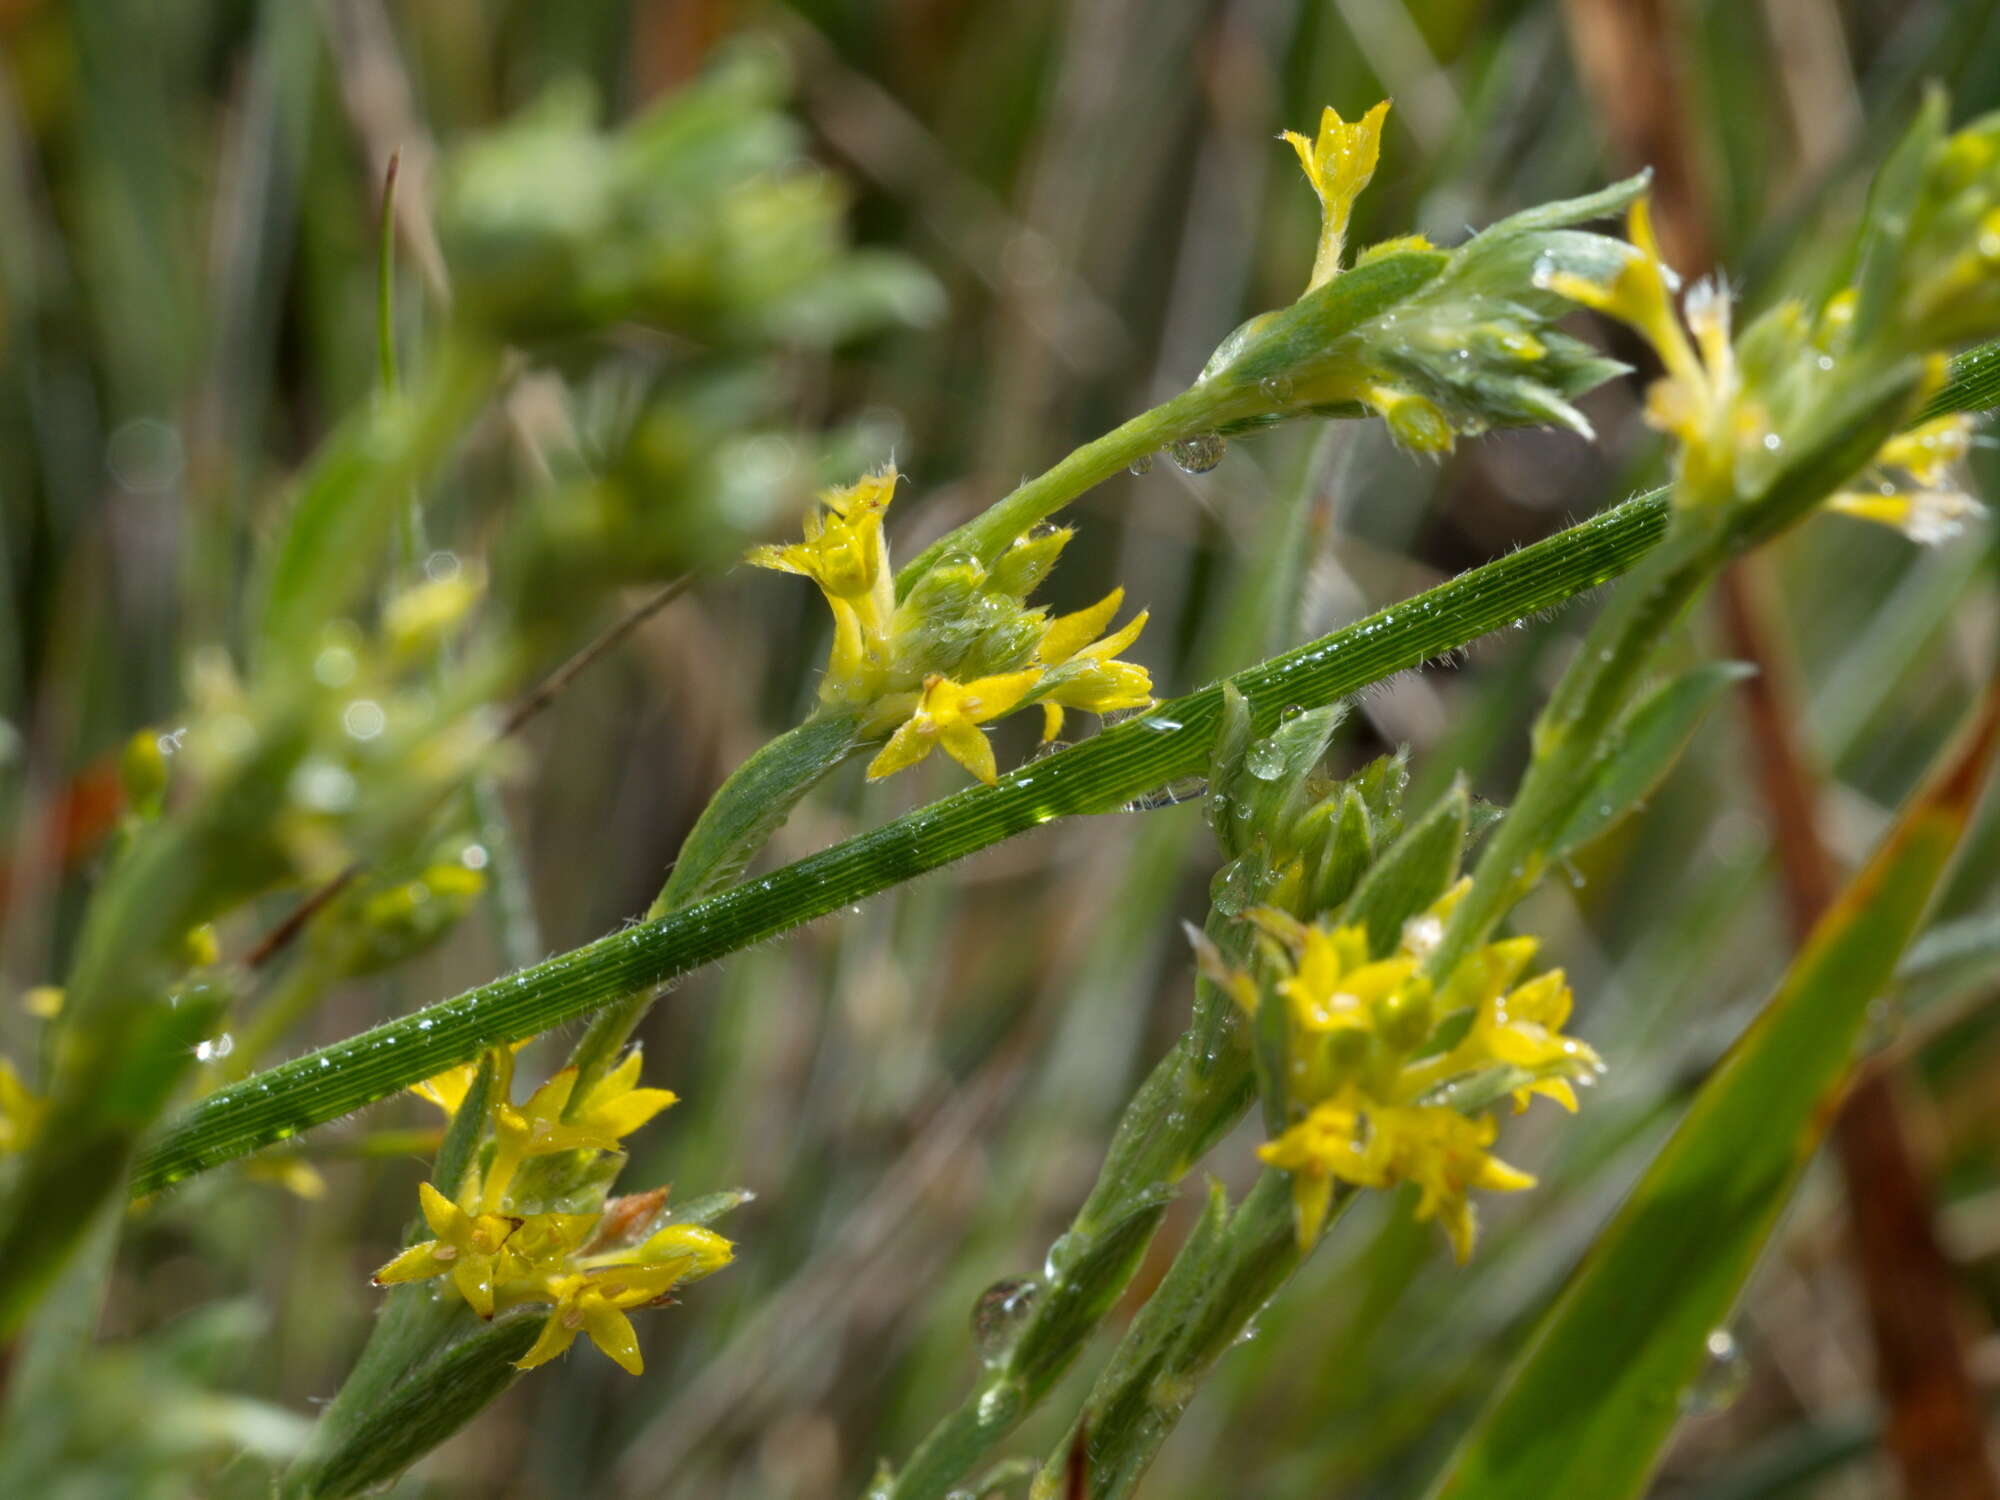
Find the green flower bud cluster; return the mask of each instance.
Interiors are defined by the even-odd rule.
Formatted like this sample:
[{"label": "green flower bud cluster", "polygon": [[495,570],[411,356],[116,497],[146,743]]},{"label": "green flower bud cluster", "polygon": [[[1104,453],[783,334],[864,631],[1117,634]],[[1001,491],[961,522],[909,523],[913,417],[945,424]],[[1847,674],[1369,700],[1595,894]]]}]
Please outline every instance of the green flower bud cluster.
[{"label": "green flower bud cluster", "polygon": [[1577,397],[1627,368],[1553,326],[1575,306],[1552,280],[1560,274],[1599,280],[1615,269],[1625,251],[1619,240],[1571,226],[1618,211],[1642,190],[1644,178],[1635,178],[1587,197],[1543,206],[1502,220],[1451,251],[1436,249],[1420,237],[1392,240],[1363,251],[1352,268],[1317,286],[1291,306],[1253,318],[1222,342],[1200,379],[1228,397],[1222,430],[1303,415],[1381,415],[1398,443],[1414,452],[1448,452],[1457,438],[1500,426],[1552,424],[1589,437],[1590,425],[1573,404]]},{"label": "green flower bud cluster", "polygon": [[1232,918],[1255,906],[1275,907],[1304,920],[1343,904],[1380,849],[1394,839],[1402,827],[1402,796],[1409,778],[1403,753],[1378,758],[1352,777],[1337,780],[1322,769],[1321,760],[1345,710],[1338,704],[1289,716],[1268,737],[1256,738],[1247,701],[1230,685],[1225,685],[1224,720],[1213,759],[1205,805],[1210,826],[1227,860],[1211,884],[1211,900],[1219,912]]},{"label": "green flower bud cluster", "polygon": [[1948,135],[1944,133],[1946,106],[1942,94],[1933,95],[1875,185],[1857,283],[1860,297],[1853,322],[1860,338],[1899,341],[1903,350],[1918,353],[1988,337],[2000,323],[2000,113],[1989,114]]}]

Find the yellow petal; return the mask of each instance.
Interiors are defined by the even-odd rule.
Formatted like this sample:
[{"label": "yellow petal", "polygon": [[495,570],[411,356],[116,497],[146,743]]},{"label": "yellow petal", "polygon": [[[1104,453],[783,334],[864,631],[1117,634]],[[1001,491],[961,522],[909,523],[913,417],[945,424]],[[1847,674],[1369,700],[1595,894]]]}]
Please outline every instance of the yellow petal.
[{"label": "yellow petal", "polygon": [[514,1366],[523,1370],[534,1368],[565,1353],[576,1337],[576,1329],[565,1322],[560,1308],[546,1321],[536,1342],[524,1356]]},{"label": "yellow petal", "polygon": [[623,1312],[602,1298],[593,1296],[585,1298],[582,1304],[583,1327],[597,1347],[635,1377],[643,1372],[643,1363],[635,1330]]},{"label": "yellow petal", "polygon": [[677,1101],[677,1095],[666,1089],[646,1088],[632,1090],[613,1100],[593,1108],[590,1123],[615,1140],[635,1131]]},{"label": "yellow petal", "polygon": [[1332,1178],[1322,1174],[1308,1171],[1292,1173],[1292,1185],[1297,1243],[1302,1253],[1310,1252],[1323,1231],[1330,1209],[1333,1187]]},{"label": "yellow petal", "polygon": [[378,1287],[424,1279],[441,1274],[451,1267],[453,1257],[440,1259],[438,1253],[441,1248],[447,1249],[434,1239],[407,1248],[372,1274],[371,1281]]},{"label": "yellow petal", "polygon": [[1115,588],[1098,603],[1082,610],[1057,618],[1048,625],[1036,650],[1036,659],[1046,665],[1057,665],[1066,661],[1097,639],[1122,604],[1123,588]]},{"label": "yellow petal", "polygon": [[1038,668],[983,677],[964,684],[959,694],[959,712],[973,724],[988,722],[1009,713],[1041,680],[1043,674]]},{"label": "yellow petal", "polygon": [[520,1112],[530,1120],[554,1121],[560,1119],[566,1109],[579,1075],[578,1068],[566,1067],[555,1074],[532,1093]]},{"label": "yellow petal", "polygon": [[1044,718],[1044,728],[1042,736],[1042,743],[1047,744],[1057,740],[1063,729],[1065,715],[1063,707],[1054,701],[1046,700],[1041,704]]},{"label": "yellow petal", "polygon": [[470,1307],[481,1318],[490,1319],[494,1312],[494,1260],[488,1255],[460,1255],[451,1269],[453,1284]]},{"label": "yellow petal", "polygon": [[993,751],[984,733],[964,717],[940,726],[939,742],[946,753],[981,781],[991,786],[997,779],[997,765]]},{"label": "yellow petal", "polygon": [[897,729],[883,748],[871,761],[866,771],[867,780],[879,780],[918,763],[927,757],[936,744],[935,728],[920,708]]},{"label": "yellow petal", "polygon": [[1107,662],[1118,655],[1139,637],[1150,617],[1149,610],[1141,610],[1127,624],[1114,634],[1087,647],[1083,654]]},{"label": "yellow petal", "polygon": [[471,1226],[467,1214],[428,1181],[419,1183],[418,1190],[422,1215],[434,1234],[441,1240],[454,1240],[468,1234]]}]

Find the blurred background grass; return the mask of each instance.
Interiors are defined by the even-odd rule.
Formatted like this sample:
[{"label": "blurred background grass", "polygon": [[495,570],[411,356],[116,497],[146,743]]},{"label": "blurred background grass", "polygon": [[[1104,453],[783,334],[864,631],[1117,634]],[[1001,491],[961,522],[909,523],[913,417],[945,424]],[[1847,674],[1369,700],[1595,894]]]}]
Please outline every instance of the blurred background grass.
[{"label": "blurred background grass", "polygon": [[[401,152],[402,336],[418,349],[448,288],[423,205],[433,152],[581,79],[617,120],[745,42],[785,54],[814,159],[851,185],[856,236],[921,260],[946,289],[942,321],[788,362],[785,386],[799,438],[853,423],[910,475],[895,540],[903,556],[1080,442],[1183,384],[1242,316],[1291,299],[1310,267],[1317,211],[1276,131],[1393,98],[1382,171],[1358,210],[1361,240],[1420,229],[1444,241],[1511,209],[1593,188],[1628,165],[1576,62],[1601,5],[1463,0],[907,0],[767,6],[691,0],[607,4],[7,0],[0,43],[0,977],[9,996],[58,974],[112,809],[115,748],[141,724],[173,725],[187,649],[235,629],[251,533],[316,439],[372,389],[375,211],[388,153]],[[649,1370],[636,1382],[587,1354],[521,1384],[398,1494],[812,1496],[854,1493],[879,1457],[903,1455],[973,1373],[968,1314],[986,1284],[1033,1271],[1090,1180],[1116,1108],[1184,1019],[1192,967],[1176,919],[1200,916],[1215,860],[1194,805],[1051,828],[698,978],[647,1023],[648,1075],[686,1101],[638,1141],[626,1185],[750,1186],[737,1266],[643,1328]],[[1580,1031],[1614,1066],[1574,1129],[1515,1123],[1506,1153],[1545,1185],[1489,1207],[1489,1238],[1464,1272],[1398,1199],[1362,1204],[1194,1404],[1148,1485],[1156,1496],[1398,1496],[1417,1486],[1790,949],[1744,725],[1718,713],[1652,806],[1522,914],[1577,985]],[[1397,455],[1373,423],[1243,440],[1206,476],[1159,465],[1091,494],[1051,601],[1075,608],[1119,581],[1155,618],[1138,653],[1174,692],[1561,527],[1656,477],[1635,380],[1585,403],[1603,441],[1501,432],[1436,465]],[[2000,105],[2000,8],[1981,0],[1687,0],[1663,5],[1674,141],[1719,261],[1750,297],[1825,265],[1925,79],[1945,81],[1963,118]],[[824,639],[811,591],[741,570],[707,580],[564,694],[508,785],[543,951],[572,947],[644,908],[688,823],[722,774],[810,703]],[[365,1273],[389,1254],[423,1168],[406,1135],[434,1118],[399,1102],[308,1143],[328,1191],[310,1203],[225,1171],[143,1214],[127,1233],[103,1337],[146,1359],[306,1411],[337,1388],[376,1304]],[[1821,822],[1843,860],[1862,852],[1963,706],[1996,615],[1991,529],[1928,552],[1830,518],[1781,544],[1758,580],[1810,755],[1829,774]],[[1860,1496],[1883,1493],[1870,1358],[1838,1178],[1812,1179],[1661,1482],[1662,1494]],[[2000,1315],[2000,1038],[1989,943],[1914,980],[1880,1027],[1976,1327]],[[1512,786],[1527,726],[1582,612],[1520,628],[1365,698],[1338,745],[1351,762],[1406,742],[1423,786],[1465,769],[1489,796]],[[419,964],[337,995],[295,1045],[330,1039],[490,977],[509,961],[492,925],[475,921]],[[92,1494],[260,1493],[261,1470],[220,1456],[173,1482],[143,1395],[98,1435]],[[789,859],[955,784],[948,766],[873,791],[845,775],[795,816],[771,856]],[[1288,495],[1309,508],[1301,607],[1260,643],[1221,631],[1233,599],[1259,591]],[[432,537],[473,553],[505,481],[472,467],[433,510]],[[2000,830],[1988,818],[1941,916],[1992,925]],[[515,391],[494,446],[535,452],[534,385]],[[1020,1446],[1044,1450],[1075,1403],[1059,1395]],[[1239,1185],[1252,1166],[1247,1135],[1211,1164]],[[33,1026],[8,1003],[0,1037],[20,1057]],[[1698,618],[1682,654],[1728,650]],[[1974,1364],[2000,1384],[2000,1346],[1988,1333]]]}]

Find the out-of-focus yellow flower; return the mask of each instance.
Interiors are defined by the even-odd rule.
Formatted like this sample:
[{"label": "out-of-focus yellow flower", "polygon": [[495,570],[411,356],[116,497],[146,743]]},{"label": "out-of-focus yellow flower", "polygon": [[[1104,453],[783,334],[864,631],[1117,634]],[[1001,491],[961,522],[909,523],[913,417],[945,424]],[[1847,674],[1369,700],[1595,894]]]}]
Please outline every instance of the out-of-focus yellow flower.
[{"label": "out-of-focus yellow flower", "polygon": [[1498,1131],[1491,1115],[1468,1116],[1445,1105],[1375,1107],[1368,1114],[1369,1139],[1365,1154],[1371,1171],[1384,1183],[1410,1181],[1421,1189],[1415,1215],[1419,1220],[1438,1219],[1451,1243],[1456,1258],[1462,1265],[1470,1256],[1476,1236],[1476,1219],[1467,1193],[1474,1188],[1486,1191],[1520,1191],[1533,1187],[1537,1179],[1493,1157],[1489,1151]]},{"label": "out-of-focus yellow flower", "polygon": [[419,1184],[422,1213],[435,1238],[410,1247],[375,1272],[372,1279],[377,1286],[420,1280],[448,1273],[457,1291],[479,1316],[490,1319],[494,1314],[497,1267],[506,1242],[523,1221],[516,1217],[487,1213],[469,1213],[427,1182]]},{"label": "out-of-focus yellow flower", "polygon": [[1321,1102],[1300,1122],[1258,1149],[1263,1162],[1292,1174],[1295,1219],[1299,1245],[1303,1250],[1316,1242],[1325,1225],[1334,1186],[1341,1181],[1356,1186],[1379,1186],[1371,1180],[1365,1154],[1360,1147],[1361,1113],[1350,1092]]},{"label": "out-of-focus yellow flower", "polygon": [[1035,663],[1045,671],[1039,687],[1044,716],[1044,743],[1057,739],[1063,727],[1065,708],[1100,714],[1147,706],[1152,702],[1150,675],[1143,666],[1114,659],[1137,639],[1150,616],[1143,609],[1115,633],[1098,638],[1122,604],[1125,591],[1117,587],[1095,605],[1049,622],[1035,651]]},{"label": "out-of-focus yellow flower", "polygon": [[1618,271],[1605,283],[1558,269],[1535,275],[1537,285],[1628,324],[1652,345],[1666,372],[1648,391],[1645,413],[1650,424],[1679,440],[1680,496],[1696,502],[1720,499],[1733,493],[1736,457],[1772,439],[1764,411],[1745,396],[1734,350],[1728,292],[1715,280],[1703,279],[1682,300],[1686,329],[1673,304],[1677,279],[1660,257],[1647,199],[1641,197],[1628,210],[1628,248]]},{"label": "out-of-focus yellow flower", "polygon": [[1972,417],[1953,413],[1920,424],[1886,441],[1854,488],[1835,494],[1828,503],[1830,509],[1852,517],[1893,527],[1921,545],[1938,545],[1959,534],[1968,522],[1985,514],[1984,506],[1952,482],[1952,470],[1963,461],[1970,448],[1974,430]]},{"label": "out-of-focus yellow flower", "polygon": [[1287,131],[1282,136],[1294,149],[1322,207],[1322,226],[1308,293],[1338,276],[1354,202],[1371,180],[1379,159],[1381,132],[1390,104],[1384,99],[1355,122],[1347,122],[1331,107],[1324,108],[1316,137],[1309,139],[1302,133]]},{"label": "out-of-focus yellow flower", "polygon": [[29,988],[21,995],[21,1007],[27,1014],[43,1020],[53,1019],[61,1013],[65,999],[65,992],[61,986],[42,985]]},{"label": "out-of-focus yellow flower", "polygon": [[1938,545],[1960,534],[1968,522],[1985,514],[1985,507],[1964,491],[1945,489],[1901,489],[1889,485],[1876,493],[1850,490],[1837,493],[1828,502],[1828,508],[1851,517],[1894,528],[1921,545]]},{"label": "out-of-focus yellow flower", "polygon": [[1038,668],[984,677],[961,684],[939,674],[929,675],[910,717],[901,724],[867,768],[868,779],[880,779],[922,761],[938,746],[987,785],[997,780],[997,764],[989,742],[978,726],[1010,712],[1031,692],[1044,674]]},{"label": "out-of-focus yellow flower", "polygon": [[835,636],[828,667],[829,687],[865,699],[886,660],[888,629],[895,607],[894,577],[888,565],[882,522],[899,476],[892,464],[864,477],[851,486],[826,489],[805,522],[803,542],[754,548],[746,558],[753,565],[806,576],[819,586],[835,617]]},{"label": "out-of-focus yellow flower", "polygon": [[320,1201],[326,1194],[326,1180],[314,1165],[295,1152],[254,1157],[244,1165],[245,1176],[253,1180],[268,1182],[305,1201]]},{"label": "out-of-focus yellow flower", "polygon": [[384,637],[393,654],[404,659],[433,652],[470,612],[482,593],[482,579],[463,568],[452,576],[429,580],[397,594],[385,604],[382,620]]},{"label": "out-of-focus yellow flower", "polygon": [[47,1101],[31,1091],[21,1079],[10,1060],[0,1057],[0,1154],[24,1151],[32,1141],[47,1111]]}]

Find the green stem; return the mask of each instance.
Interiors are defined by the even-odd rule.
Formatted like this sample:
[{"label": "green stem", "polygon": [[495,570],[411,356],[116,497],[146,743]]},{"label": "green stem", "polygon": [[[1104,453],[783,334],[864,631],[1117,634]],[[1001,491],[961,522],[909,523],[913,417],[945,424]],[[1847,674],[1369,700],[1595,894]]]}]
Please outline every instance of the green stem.
[{"label": "green stem", "polygon": [[969,522],[931,544],[897,573],[899,597],[946,552],[966,552],[989,565],[1016,539],[1090,489],[1134,463],[1184,437],[1203,432],[1221,420],[1224,402],[1222,389],[1196,385],[1079,448],[1049,470],[1024,483]]},{"label": "green stem", "polygon": [[[1219,1184],[1212,1184],[1207,1209],[1157,1289],[1131,1325],[1087,1399],[1078,1420],[1084,1435],[1086,1487],[1089,1500],[1120,1500],[1134,1490],[1216,1360],[1236,1342],[1301,1263],[1288,1174],[1266,1170],[1232,1215]],[[1035,1500],[1064,1498],[1065,1470],[1077,1430],[1074,1426],[1043,1469],[1031,1493]],[[1336,1218],[1352,1195],[1344,1193],[1334,1204]]]},{"label": "green stem", "polygon": [[[822,711],[765,744],[737,768],[715,793],[685,840],[671,872],[645,915],[653,923],[732,884],[809,790],[863,747],[858,716]],[[579,1103],[621,1050],[657,995],[656,987],[647,984],[615,1000],[599,1013],[571,1053],[570,1063],[581,1070],[572,1098]]]},{"label": "green stem", "polygon": [[[150,1192],[366,1105],[474,1057],[486,1046],[546,1031],[1006,839],[1066,815],[1113,811],[1153,788],[1205,769],[1221,714],[1221,688],[1216,686],[1159,705],[1154,712],[1007,774],[994,787],[974,787],[752,881],[258,1074],[200,1102],[142,1156],[133,1191]],[[1665,522],[1665,500],[1657,494],[1636,500],[1250,669],[1233,678],[1266,731],[1286,709],[1328,703],[1594,587],[1627,570],[1656,543]]]},{"label": "green stem", "polygon": [[965,1400],[936,1424],[888,1487],[871,1492],[871,1500],[936,1500],[952,1491],[1035,1406],[1073,1362],[1127,1286],[1179,1180],[1242,1117],[1254,1095],[1249,1053],[1230,999],[1204,981],[1197,986],[1193,1023],[1137,1090],[1121,1116],[1095,1186],[1067,1230],[1050,1249],[1043,1284],[1017,1340],[987,1369]]}]

